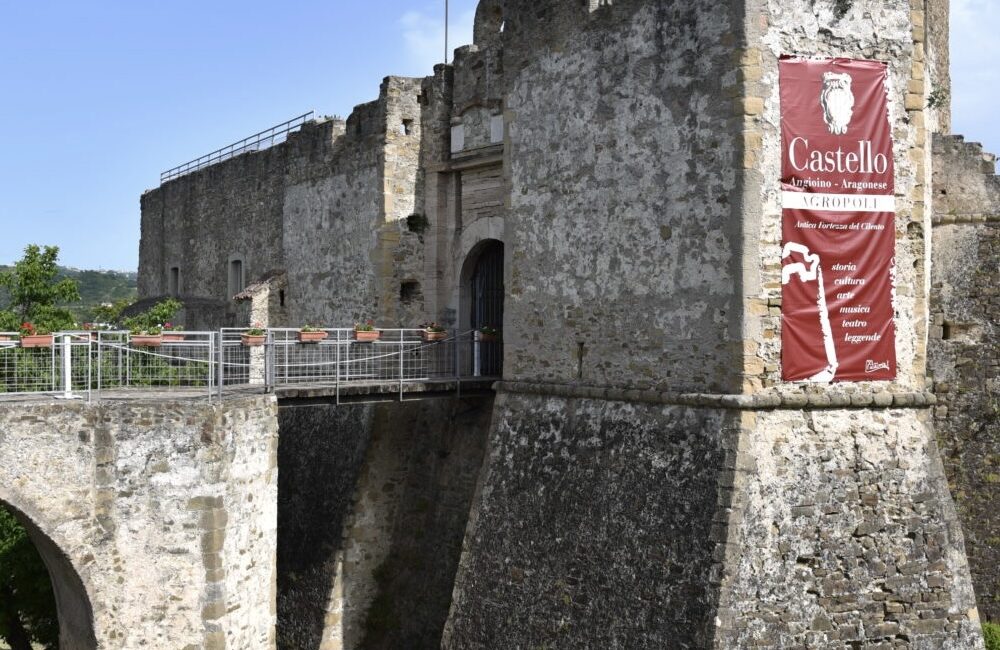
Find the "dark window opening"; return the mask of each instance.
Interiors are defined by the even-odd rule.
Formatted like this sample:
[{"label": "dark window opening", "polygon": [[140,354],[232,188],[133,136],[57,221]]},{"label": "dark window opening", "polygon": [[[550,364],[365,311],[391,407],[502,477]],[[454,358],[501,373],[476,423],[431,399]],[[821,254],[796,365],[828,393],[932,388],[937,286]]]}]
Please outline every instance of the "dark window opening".
[{"label": "dark window opening", "polygon": [[285,292],[282,288],[282,290],[279,290],[279,306],[284,308],[285,304]]},{"label": "dark window opening", "polygon": [[180,269],[178,266],[174,266],[169,269],[168,288],[168,293],[173,296],[178,296],[180,293]]},{"label": "dark window opening", "polygon": [[419,282],[415,281],[405,281],[400,284],[400,299],[402,303],[409,304],[418,300],[422,295],[422,294]]},{"label": "dark window opening", "polygon": [[402,131],[403,135],[411,135],[413,130],[413,119],[404,119],[402,122]]},{"label": "dark window opening", "polygon": [[239,293],[244,289],[244,276],[243,261],[240,259],[232,259],[229,263],[229,293],[230,297],[234,296]]}]

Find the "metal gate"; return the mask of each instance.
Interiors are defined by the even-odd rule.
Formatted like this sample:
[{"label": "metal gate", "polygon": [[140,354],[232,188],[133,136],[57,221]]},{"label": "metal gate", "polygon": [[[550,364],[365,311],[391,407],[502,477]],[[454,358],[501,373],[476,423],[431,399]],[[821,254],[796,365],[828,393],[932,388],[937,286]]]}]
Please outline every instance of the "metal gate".
[{"label": "metal gate", "polygon": [[[471,308],[471,325],[475,330],[485,327],[501,330],[503,323],[504,285],[504,255],[503,244],[498,241],[491,241],[485,245],[476,262],[471,278],[472,299]],[[498,340],[476,343],[476,358],[479,374],[485,376],[500,376],[502,372],[502,356],[501,347]]]}]

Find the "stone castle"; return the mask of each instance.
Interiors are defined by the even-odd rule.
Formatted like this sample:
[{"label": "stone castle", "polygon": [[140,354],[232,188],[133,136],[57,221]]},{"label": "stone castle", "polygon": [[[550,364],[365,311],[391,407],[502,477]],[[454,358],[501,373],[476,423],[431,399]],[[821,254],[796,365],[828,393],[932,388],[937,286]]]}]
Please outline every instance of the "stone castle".
[{"label": "stone castle", "polygon": [[[377,404],[332,404],[248,396],[215,404],[0,407],[0,453],[40,472],[37,479],[0,462],[0,498],[24,515],[54,575],[62,576],[60,618],[68,648],[651,648],[982,648],[979,614],[1000,620],[1000,521],[994,513],[998,495],[1000,194],[993,157],[949,131],[948,0],[661,0],[481,0],[472,44],[425,79],[386,77],[377,101],[357,107],[348,118],[311,121],[284,142],[166,182],[142,196],[141,298],[181,297],[187,327],[345,325],[370,317],[386,328],[436,321],[456,331],[492,326],[503,331],[502,377],[492,391],[456,399]],[[786,54],[888,61],[896,178],[896,381],[820,385],[780,381],[781,234],[778,57]],[[46,463],[77,479],[46,483]]]}]

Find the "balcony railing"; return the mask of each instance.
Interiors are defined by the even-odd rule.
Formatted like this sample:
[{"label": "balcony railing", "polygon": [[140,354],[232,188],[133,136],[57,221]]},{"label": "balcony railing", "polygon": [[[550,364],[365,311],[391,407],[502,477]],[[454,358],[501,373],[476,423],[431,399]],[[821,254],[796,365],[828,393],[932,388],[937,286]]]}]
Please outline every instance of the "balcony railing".
[{"label": "balcony railing", "polygon": [[148,340],[123,331],[59,332],[39,347],[31,347],[16,333],[0,333],[0,398],[45,395],[92,400],[141,393],[182,393],[215,399],[230,391],[279,391],[284,388],[311,388],[324,390],[338,399],[348,387],[370,387],[373,392],[407,392],[446,383],[460,391],[463,381],[499,378],[502,344],[475,331],[442,335],[442,340],[428,340],[428,333],[419,329],[380,329],[378,341],[359,341],[353,329],[322,329],[323,340],[301,343],[297,329],[267,329],[261,340],[248,339],[246,329],[228,329],[212,332],[168,332]]},{"label": "balcony railing", "polygon": [[298,130],[307,122],[313,118],[314,112],[309,112],[233,143],[227,146],[161,173],[160,178],[161,184],[168,181],[229,159],[249,151],[260,151],[285,141],[290,133]]}]

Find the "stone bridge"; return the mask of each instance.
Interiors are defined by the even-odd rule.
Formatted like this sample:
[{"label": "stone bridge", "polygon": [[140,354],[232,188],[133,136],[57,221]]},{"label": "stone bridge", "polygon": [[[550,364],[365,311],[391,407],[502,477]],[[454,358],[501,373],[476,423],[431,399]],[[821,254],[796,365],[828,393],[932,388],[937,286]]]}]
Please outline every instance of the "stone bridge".
[{"label": "stone bridge", "polygon": [[376,600],[409,614],[393,638],[441,637],[493,407],[489,381],[458,385],[436,384],[381,384],[350,386],[297,385],[266,394],[226,393],[210,402],[202,392],[151,392],[123,389],[92,402],[57,399],[50,395],[9,396],[0,402],[0,500],[25,524],[49,571],[56,596],[62,648],[261,649],[278,647],[353,648],[371,631],[370,610]]},{"label": "stone bridge", "polygon": [[274,396],[235,397],[213,405],[204,400],[74,402],[0,403],[0,499],[25,524],[52,577],[60,621],[60,647],[69,650],[148,647],[188,649],[273,647],[275,631],[277,460],[277,405]]}]

